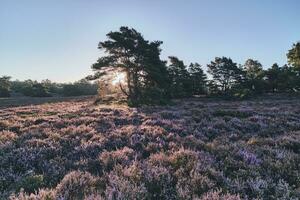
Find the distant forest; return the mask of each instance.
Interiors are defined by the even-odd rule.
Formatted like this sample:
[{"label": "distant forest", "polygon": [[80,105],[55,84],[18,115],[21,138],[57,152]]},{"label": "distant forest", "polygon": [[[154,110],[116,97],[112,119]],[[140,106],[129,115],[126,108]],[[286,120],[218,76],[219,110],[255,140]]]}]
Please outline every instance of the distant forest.
[{"label": "distant forest", "polygon": [[19,81],[20,80],[11,81],[11,78],[8,76],[0,77],[0,97],[9,97],[11,96],[15,97],[19,96],[40,97],[65,96],[74,96],[93,95],[97,94],[97,90],[98,86],[96,83],[91,83],[84,79],[77,81],[73,83],[56,83],[49,80],[44,80],[40,82],[31,80]]},{"label": "distant forest", "polygon": [[129,105],[150,104],[159,104],[166,103],[173,98],[184,98],[199,95],[215,96],[232,99],[242,99],[266,93],[298,93],[300,89],[300,42],[295,43],[287,53],[288,64],[281,66],[275,63],[269,67],[263,67],[259,60],[251,59],[246,60],[244,64],[238,64],[228,57],[217,57],[207,65],[207,74],[199,63],[193,63],[187,64],[175,56],[170,56],[168,61],[161,60],[160,55],[162,41],[149,41],[145,39],[142,34],[132,28],[122,27],[117,31],[107,33],[108,40],[99,43],[98,48],[106,53],[106,55],[98,59],[96,63],[91,66],[95,73],[85,79],[71,84],[62,84],[52,83],[48,80],[40,82],[32,81],[10,81],[10,77],[5,76],[0,79],[0,96],[4,97],[10,96],[12,92],[21,93],[27,96],[37,96],[41,97],[55,95],[71,96],[97,94],[97,84],[88,82],[88,80],[101,80],[101,77],[111,72],[106,69],[111,68],[116,69],[126,75],[125,83],[119,85],[122,92],[126,97]]}]

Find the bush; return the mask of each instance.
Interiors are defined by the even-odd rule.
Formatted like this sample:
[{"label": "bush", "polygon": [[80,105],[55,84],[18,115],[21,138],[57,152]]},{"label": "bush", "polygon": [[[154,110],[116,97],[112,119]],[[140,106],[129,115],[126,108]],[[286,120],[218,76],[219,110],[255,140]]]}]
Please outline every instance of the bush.
[{"label": "bush", "polygon": [[41,189],[35,194],[29,194],[29,195],[22,190],[18,195],[14,195],[10,196],[9,200],[57,200],[56,196],[55,191],[51,190],[47,190]]},{"label": "bush", "polygon": [[123,148],[123,149],[110,152],[106,152],[106,151],[100,154],[99,158],[101,162],[107,170],[112,170],[115,165],[120,164],[124,165],[129,164],[129,162],[133,159],[134,155],[134,150],[131,149],[127,147]]},{"label": "bush", "polygon": [[[244,102],[214,101],[205,103],[192,100],[187,100],[173,106],[152,106],[132,108],[123,105],[105,106],[92,106],[89,101],[71,101],[35,106],[14,107],[0,111],[0,144],[0,199],[8,199],[9,196],[23,188],[23,192],[15,195],[15,199],[89,199],[169,199],[297,199],[300,193],[299,142],[300,112],[299,99],[265,99]],[[222,188],[223,192],[212,192]]]},{"label": "bush", "polygon": [[73,171],[66,175],[56,188],[56,194],[58,198],[62,199],[71,200],[78,199],[82,199],[87,195],[95,191],[96,189],[97,179],[90,174],[91,173],[77,171]]},{"label": "bush", "polygon": [[105,193],[106,198],[109,199],[126,199],[130,200],[139,199],[146,199],[147,195],[147,191],[144,185],[145,184],[137,184],[117,175],[112,174],[108,174],[108,182],[107,187]]}]

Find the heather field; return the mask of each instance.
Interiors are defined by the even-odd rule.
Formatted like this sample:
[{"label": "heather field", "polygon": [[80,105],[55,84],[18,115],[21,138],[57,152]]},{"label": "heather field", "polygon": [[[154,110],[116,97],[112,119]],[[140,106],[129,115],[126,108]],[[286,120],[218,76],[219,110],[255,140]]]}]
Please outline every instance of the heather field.
[{"label": "heather field", "polygon": [[216,200],[259,199],[300,199],[300,98],[263,99],[252,101],[224,101],[208,99],[193,99],[176,101],[174,105],[132,108],[122,105],[93,105],[93,99],[79,100],[18,107],[2,107],[0,111],[0,199],[37,199],[41,200],[64,199],[85,199],[89,200],[98,199],[183,199]]}]

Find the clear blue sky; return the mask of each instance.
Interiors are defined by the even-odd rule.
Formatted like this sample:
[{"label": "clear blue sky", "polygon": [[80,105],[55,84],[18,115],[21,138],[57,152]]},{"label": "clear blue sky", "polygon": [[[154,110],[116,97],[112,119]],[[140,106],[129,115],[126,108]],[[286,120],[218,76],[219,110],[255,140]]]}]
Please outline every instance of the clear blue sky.
[{"label": "clear blue sky", "polygon": [[74,81],[92,73],[90,66],[102,54],[97,48],[98,42],[105,40],[107,32],[118,29],[122,25],[133,27],[144,34],[146,39],[153,40],[160,40],[164,41],[162,56],[164,60],[170,55],[175,55],[187,62],[198,62],[204,66],[217,56],[227,56],[232,58],[235,62],[242,63],[248,58],[258,59],[266,68],[275,62],[282,64],[286,63],[286,53],[293,43],[300,40],[300,0],[125,0],[110,0],[105,1],[99,0],[0,0],[0,75],[9,75],[16,79],[24,80],[29,78],[38,80],[47,79],[64,82]]}]

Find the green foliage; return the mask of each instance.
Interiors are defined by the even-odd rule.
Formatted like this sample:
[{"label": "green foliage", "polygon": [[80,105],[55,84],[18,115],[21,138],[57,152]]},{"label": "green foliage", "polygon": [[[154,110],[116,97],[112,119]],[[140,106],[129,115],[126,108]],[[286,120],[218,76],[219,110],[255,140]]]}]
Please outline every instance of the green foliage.
[{"label": "green foliage", "polygon": [[235,63],[229,58],[224,57],[220,58],[221,57],[216,57],[214,61],[207,65],[208,69],[208,73],[210,73],[211,74],[213,79],[211,83],[212,84],[217,87],[219,91],[223,94],[227,94],[230,89],[237,83],[238,83],[242,82],[243,74],[243,70],[238,67],[236,63]]},{"label": "green foliage", "polygon": [[291,92],[297,90],[299,90],[299,86],[298,84],[299,78],[293,70],[292,68],[286,65],[282,67],[279,67],[276,63],[272,65],[272,67],[265,71],[265,75],[267,84],[267,90],[273,92]]},{"label": "green foliage", "polygon": [[192,93],[195,95],[206,94],[207,91],[206,86],[207,81],[207,77],[204,71],[203,70],[201,65],[197,63],[191,63],[188,70],[190,74],[191,81],[192,87]]},{"label": "green foliage", "polygon": [[10,77],[8,76],[3,76],[1,77],[0,78],[0,97],[9,97],[10,95],[10,90],[11,86]]},{"label": "green foliage", "polygon": [[[168,97],[167,97],[168,95],[165,90],[159,88],[153,87],[149,87],[149,88],[144,90],[142,101],[140,102],[141,104],[152,105],[165,105],[169,103],[170,101]],[[130,103],[129,104],[130,106]]]},{"label": "green foliage", "polygon": [[16,81],[12,82],[12,90],[14,90],[16,92],[21,93],[26,96],[37,97],[48,97],[52,95],[49,93],[47,85],[46,86],[43,82],[39,82],[30,80],[26,80],[22,82],[20,81]]},{"label": "green foliage", "polygon": [[[264,76],[264,72],[262,66],[262,65],[259,61],[251,59],[248,59],[245,63],[243,67],[245,71],[245,80],[244,84],[246,88],[247,89],[253,92],[258,93],[262,93],[264,88],[264,82],[263,78]],[[242,92],[245,93],[246,91]]]},{"label": "green foliage", "polygon": [[118,31],[107,33],[108,40],[99,43],[98,49],[105,50],[107,55],[98,59],[97,63],[92,65],[92,69],[97,71],[96,75],[93,78],[99,78],[98,76],[104,75],[101,72],[108,70],[109,68],[120,69],[126,73],[126,84],[127,88],[126,90],[122,89],[122,92],[126,95],[128,100],[134,105],[138,105],[146,99],[159,98],[152,96],[147,96],[150,94],[143,92],[147,89],[154,88],[158,88],[163,91],[167,85],[167,70],[164,62],[160,60],[160,49],[161,41],[148,42],[142,35],[134,29],[126,27],[121,27]]},{"label": "green foliage", "polygon": [[171,56],[169,57],[170,61],[170,65],[168,67],[169,76],[171,81],[171,96],[174,97],[178,98],[179,97],[185,97],[190,96],[192,92],[192,88],[190,75],[187,69],[186,65],[184,65],[183,61],[178,59],[177,57]]},{"label": "green foliage", "polygon": [[208,72],[211,76],[211,80],[207,80],[207,77],[202,68],[198,63],[191,63],[188,68],[183,61],[174,56],[169,56],[169,66],[165,62],[160,60],[160,45],[163,43],[159,41],[151,42],[145,40],[141,34],[134,29],[126,27],[121,27],[119,31],[107,33],[108,41],[100,42],[98,48],[106,51],[107,55],[98,59],[97,63],[93,64],[92,67],[96,72],[94,76],[89,76],[89,79],[96,79],[111,72],[111,67],[126,73],[126,90],[120,85],[121,91],[126,95],[128,104],[134,106],[140,104],[154,104],[163,102],[167,102],[169,98],[181,98],[190,97],[196,95],[208,94],[212,96],[220,96],[226,99],[245,99],[266,92],[295,92],[300,90],[300,58],[299,54],[300,50],[300,43],[294,44],[293,48],[287,54],[290,66],[286,65],[280,67],[275,63],[270,69],[264,70],[262,65],[259,61],[251,59],[246,60],[245,65],[239,65],[226,57],[216,57],[214,61],[207,65]]},{"label": "green foliage", "polygon": [[52,82],[49,80],[43,80],[40,82],[30,80],[20,81],[12,81],[11,84],[11,90],[17,93],[18,93],[22,94],[26,96],[37,97],[63,96],[76,96],[89,95],[93,95],[97,94],[97,91],[98,87],[96,83],[91,83],[84,79],[83,79],[73,83],[63,83],[63,84]]},{"label": "green foliage", "polygon": [[293,69],[298,72],[299,75],[300,73],[300,42],[297,42],[295,45],[294,43],[292,49],[289,50],[287,54],[288,62],[292,67],[293,65]]},{"label": "green foliage", "polygon": [[93,95],[97,93],[97,88],[98,88],[96,84],[92,84],[87,81],[88,80],[83,79],[79,81],[72,84],[73,83],[68,84],[64,84],[62,87],[62,95],[67,96],[76,96],[89,95]]}]

